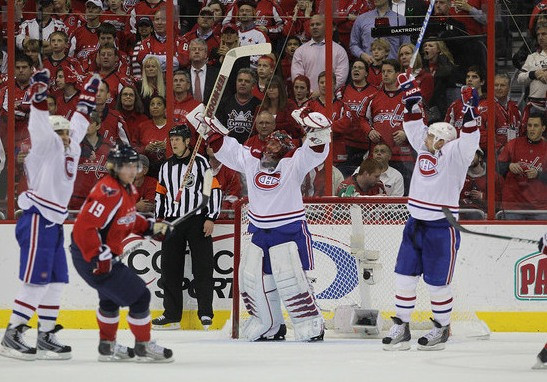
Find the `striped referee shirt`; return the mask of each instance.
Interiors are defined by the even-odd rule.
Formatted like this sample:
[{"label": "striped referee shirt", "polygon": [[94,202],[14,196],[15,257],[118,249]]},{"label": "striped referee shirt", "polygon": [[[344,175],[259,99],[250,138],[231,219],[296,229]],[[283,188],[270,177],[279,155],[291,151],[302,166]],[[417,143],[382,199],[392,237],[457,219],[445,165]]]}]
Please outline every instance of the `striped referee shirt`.
[{"label": "striped referee shirt", "polygon": [[[171,220],[183,216],[199,206],[203,199],[203,184],[205,171],[210,168],[207,160],[201,155],[197,153],[188,182],[181,196],[180,203],[176,204],[174,202],[179,189],[187,169],[190,157],[179,158],[174,155],[161,165],[159,172],[155,198],[156,204],[156,217]],[[222,193],[218,181],[214,178],[208,206],[197,212],[197,214],[205,214],[206,218],[214,221],[218,218],[221,208]]]}]

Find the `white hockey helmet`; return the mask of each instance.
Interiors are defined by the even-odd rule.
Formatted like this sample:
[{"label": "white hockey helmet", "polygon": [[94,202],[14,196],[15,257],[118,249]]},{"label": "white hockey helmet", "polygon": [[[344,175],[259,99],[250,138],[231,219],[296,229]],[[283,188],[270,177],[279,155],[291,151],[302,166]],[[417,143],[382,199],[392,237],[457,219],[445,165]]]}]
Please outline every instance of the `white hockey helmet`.
[{"label": "white hockey helmet", "polygon": [[446,122],[437,122],[432,124],[428,128],[428,134],[434,135],[434,140],[433,144],[435,145],[441,138],[447,143],[457,138],[456,128],[450,124]]},{"label": "white hockey helmet", "polygon": [[69,130],[70,128],[70,122],[65,118],[61,116],[57,115],[52,115],[50,116],[49,117],[49,121],[54,131],[63,130]]}]

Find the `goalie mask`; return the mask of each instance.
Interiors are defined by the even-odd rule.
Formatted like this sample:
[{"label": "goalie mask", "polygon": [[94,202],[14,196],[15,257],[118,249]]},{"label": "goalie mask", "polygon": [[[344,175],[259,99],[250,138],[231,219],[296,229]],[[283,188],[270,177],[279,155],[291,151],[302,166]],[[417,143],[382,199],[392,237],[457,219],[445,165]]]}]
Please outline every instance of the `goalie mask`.
[{"label": "goalie mask", "polygon": [[434,136],[433,145],[434,147],[439,140],[443,139],[445,142],[445,144],[457,138],[457,134],[455,128],[451,124],[444,122],[438,122],[430,125],[428,129],[427,133]]},{"label": "goalie mask", "polygon": [[282,158],[289,152],[295,148],[291,137],[283,130],[278,131],[274,131],[266,138],[266,142],[262,153],[261,164],[264,168],[270,169],[274,169]]}]

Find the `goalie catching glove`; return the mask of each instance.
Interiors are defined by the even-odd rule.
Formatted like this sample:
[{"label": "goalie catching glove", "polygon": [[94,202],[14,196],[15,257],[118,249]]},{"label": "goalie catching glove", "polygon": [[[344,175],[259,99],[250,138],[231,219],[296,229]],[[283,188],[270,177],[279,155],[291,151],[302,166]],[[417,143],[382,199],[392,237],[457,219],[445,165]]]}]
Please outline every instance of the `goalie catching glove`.
[{"label": "goalie catching glove", "polygon": [[313,147],[314,146],[329,144],[331,140],[331,129],[332,121],[321,113],[312,111],[309,107],[304,107],[299,109],[294,110],[291,115],[298,124],[303,127],[306,132],[306,137],[309,142],[309,146]]},{"label": "goalie catching glove", "polygon": [[206,109],[203,104],[199,104],[199,105],[189,112],[186,116],[187,121],[191,124],[202,137],[203,139],[207,140],[215,134],[219,134],[225,136],[229,134],[229,130],[223,126],[221,122],[215,117],[210,118],[205,116]]}]

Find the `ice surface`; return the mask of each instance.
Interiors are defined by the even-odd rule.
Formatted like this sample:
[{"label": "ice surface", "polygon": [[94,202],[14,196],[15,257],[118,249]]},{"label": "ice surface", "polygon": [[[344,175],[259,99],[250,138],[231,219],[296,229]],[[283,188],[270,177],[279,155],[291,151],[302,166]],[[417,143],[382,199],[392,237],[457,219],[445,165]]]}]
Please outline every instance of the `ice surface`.
[{"label": "ice surface", "polygon": [[[140,382],[187,381],[191,382],[222,381],[274,381],[278,382],[299,381],[323,381],[338,382],[353,381],[388,382],[440,381],[445,382],[522,382],[547,381],[547,370],[531,370],[537,354],[547,339],[546,333],[493,333],[489,341],[461,340],[450,340],[445,351],[433,352],[417,351],[414,337],[412,350],[405,352],[387,352],[382,350],[381,340],[348,339],[328,338],[322,343],[298,343],[288,340],[283,343],[250,343],[240,340],[230,340],[224,331],[153,331],[153,337],[162,345],[173,349],[176,362],[169,364],[97,363],[98,330],[63,330],[57,335],[61,341],[73,347],[73,359],[68,361],[39,361],[27,362],[0,357],[0,381],[8,382],[24,380],[39,382],[111,382]],[[121,344],[130,345],[133,341],[131,332],[124,330],[119,332],[118,339]],[[35,330],[29,330],[27,337],[29,343],[34,340]]]}]

